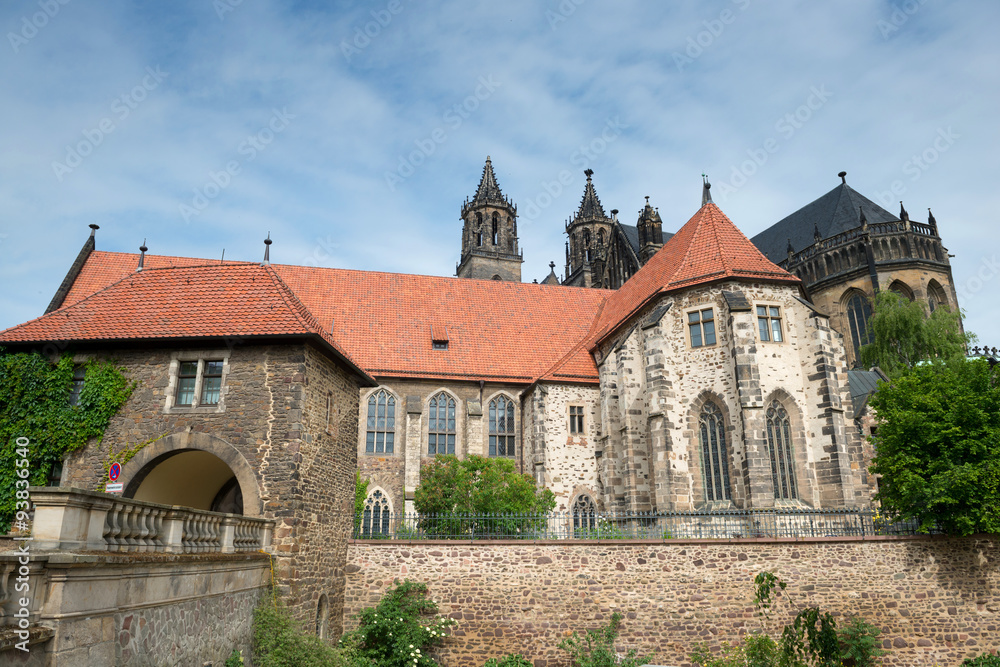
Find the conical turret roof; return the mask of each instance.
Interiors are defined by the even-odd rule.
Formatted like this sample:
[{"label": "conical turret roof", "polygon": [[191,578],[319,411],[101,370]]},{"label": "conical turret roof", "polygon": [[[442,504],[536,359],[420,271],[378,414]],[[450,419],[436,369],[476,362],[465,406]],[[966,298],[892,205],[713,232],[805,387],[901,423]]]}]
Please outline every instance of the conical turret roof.
[{"label": "conical turret roof", "polygon": [[490,156],[487,156],[480,183],[475,196],[472,201],[476,203],[505,202],[504,197],[498,184],[495,175],[492,165]]},{"label": "conical turret roof", "polygon": [[587,180],[584,192],[579,209],[574,220],[595,219],[607,219],[607,216],[593,186],[592,180],[593,170],[587,169],[585,172]]}]

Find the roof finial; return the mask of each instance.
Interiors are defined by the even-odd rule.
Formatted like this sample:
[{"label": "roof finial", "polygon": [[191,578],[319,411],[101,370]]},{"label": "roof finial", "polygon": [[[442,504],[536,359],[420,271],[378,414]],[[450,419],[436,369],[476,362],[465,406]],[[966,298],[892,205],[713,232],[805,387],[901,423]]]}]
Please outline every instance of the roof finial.
[{"label": "roof finial", "polygon": [[790,238],[788,238],[786,250],[790,258],[794,253],[794,249],[791,243]]},{"label": "roof finial", "polygon": [[95,235],[96,231],[100,228],[99,225],[98,225],[94,223],[90,223],[89,226],[91,230],[90,237],[95,237]]},{"label": "roof finial", "polygon": [[139,247],[140,253],[139,263],[137,267],[136,272],[141,272],[144,267],[144,256],[148,249],[146,245],[146,239],[144,238],[143,244]]},{"label": "roof finial", "polygon": [[864,231],[867,231],[868,227],[868,222],[866,216],[864,212],[863,207],[859,206],[859,220]]},{"label": "roof finial", "polygon": [[936,233],[937,227],[936,220],[933,215],[930,208],[928,208],[928,223]]},{"label": "roof finial", "polygon": [[819,230],[818,227],[818,223],[817,225],[814,221],[814,241],[818,243],[818,242],[822,240],[822,235]]},{"label": "roof finial", "polygon": [[906,211],[902,201],[900,201],[901,208],[900,209],[900,220],[907,222],[909,221],[909,216],[907,211]]},{"label": "roof finial", "polygon": [[262,265],[266,266],[270,264],[269,259],[269,247],[274,242],[270,239],[270,235],[269,231],[267,237],[264,241],[265,245],[264,261],[263,259]]},{"label": "roof finial", "polygon": [[838,173],[838,176],[842,179],[842,183],[846,185],[846,177],[847,173],[846,171],[842,171]]},{"label": "roof finial", "polygon": [[711,185],[708,179],[707,174],[703,173],[702,175],[703,181],[703,189],[702,206],[708,203],[714,203],[712,199],[710,191]]}]

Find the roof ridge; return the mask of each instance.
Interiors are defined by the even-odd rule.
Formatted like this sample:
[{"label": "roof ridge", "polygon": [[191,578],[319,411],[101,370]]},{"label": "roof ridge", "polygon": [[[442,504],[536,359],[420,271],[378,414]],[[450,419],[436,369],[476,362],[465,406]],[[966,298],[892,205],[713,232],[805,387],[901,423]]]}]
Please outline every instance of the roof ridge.
[{"label": "roof ridge", "polygon": [[533,383],[555,374],[558,369],[566,365],[573,356],[584,346],[590,347],[590,342],[595,330],[599,326],[600,317],[607,302],[607,298],[603,298],[600,303],[589,328],[587,332],[582,339],[572,346],[568,352],[561,357],[549,368],[532,381]]}]

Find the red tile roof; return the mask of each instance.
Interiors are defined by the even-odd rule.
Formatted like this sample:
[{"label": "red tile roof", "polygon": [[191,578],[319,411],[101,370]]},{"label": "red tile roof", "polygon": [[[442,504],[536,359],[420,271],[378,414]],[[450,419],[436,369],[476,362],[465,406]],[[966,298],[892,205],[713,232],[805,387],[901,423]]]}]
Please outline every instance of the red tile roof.
[{"label": "red tile roof", "polygon": [[[599,376],[590,350],[657,295],[730,278],[798,284],[800,280],[768,261],[712,202],[705,205],[642,268],[616,292],[571,287],[280,265],[263,267],[258,264],[146,255],[144,272],[136,273],[137,254],[92,251],[59,310],[0,333],[0,343],[59,340],[106,340],[293,335],[316,335],[347,361],[375,376],[531,382],[538,380],[596,384]],[[447,349],[433,349],[433,340],[448,341]]]},{"label": "red tile roof", "polygon": [[[242,338],[305,335],[316,338],[364,378],[371,381],[314,317],[271,267],[247,263],[149,269],[133,273],[86,297],[36,319],[0,332],[0,343],[56,341],[105,341],[222,338],[232,341]],[[100,264],[101,256],[93,253],[87,263]],[[92,272],[107,274],[106,267],[91,266]]]},{"label": "red tile roof", "polygon": [[610,296],[601,315],[592,340],[595,344],[616,330],[655,296],[702,284],[728,279],[738,279],[799,284],[800,279],[769,261],[713,202],[703,205],[681,229],[635,274]]}]

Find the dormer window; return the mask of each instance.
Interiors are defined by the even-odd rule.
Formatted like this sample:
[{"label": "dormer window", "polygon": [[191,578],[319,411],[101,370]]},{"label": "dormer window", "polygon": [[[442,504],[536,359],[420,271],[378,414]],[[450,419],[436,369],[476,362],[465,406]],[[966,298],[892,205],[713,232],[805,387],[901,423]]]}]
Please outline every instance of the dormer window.
[{"label": "dormer window", "polygon": [[437,350],[447,350],[448,348],[449,339],[446,326],[439,324],[435,324],[431,326],[432,349]]}]

